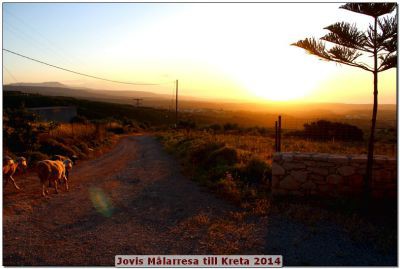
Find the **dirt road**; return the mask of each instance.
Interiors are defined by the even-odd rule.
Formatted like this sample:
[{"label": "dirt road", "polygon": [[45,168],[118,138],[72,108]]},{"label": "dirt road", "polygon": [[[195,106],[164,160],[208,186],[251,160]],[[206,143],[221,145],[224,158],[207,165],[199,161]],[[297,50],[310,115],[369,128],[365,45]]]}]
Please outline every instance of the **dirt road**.
[{"label": "dirt road", "polygon": [[6,187],[3,197],[3,265],[114,265],[114,256],[120,254],[183,254],[283,254],[285,265],[396,265],[396,252],[391,255],[382,255],[370,244],[358,244],[351,240],[341,227],[323,220],[310,226],[286,217],[278,211],[267,216],[257,216],[217,198],[213,193],[181,175],[179,165],[163,151],[161,146],[154,137],[143,135],[122,138],[115,148],[99,158],[79,163],[71,172],[70,191],[65,193],[62,185],[58,195],[52,189],[50,197],[42,198],[38,178],[33,174],[17,178],[17,182],[24,190],[18,193],[10,185]]},{"label": "dirt road", "polygon": [[[54,190],[50,190],[51,195],[47,198],[41,198],[38,179],[34,174],[24,178],[18,177],[17,182],[25,189],[20,192],[15,192],[11,186],[7,186],[4,196],[3,244],[4,256],[4,265],[113,265],[115,254],[194,254],[223,253],[240,249],[245,253],[246,248],[257,254],[255,225],[251,223],[244,223],[234,216],[239,211],[227,203],[217,198],[180,174],[178,165],[162,151],[162,146],[152,137],[146,136],[124,137],[113,150],[97,159],[80,163],[71,171],[70,192],[65,192],[62,185],[59,194],[54,194]],[[231,249],[224,247],[230,241]]]}]

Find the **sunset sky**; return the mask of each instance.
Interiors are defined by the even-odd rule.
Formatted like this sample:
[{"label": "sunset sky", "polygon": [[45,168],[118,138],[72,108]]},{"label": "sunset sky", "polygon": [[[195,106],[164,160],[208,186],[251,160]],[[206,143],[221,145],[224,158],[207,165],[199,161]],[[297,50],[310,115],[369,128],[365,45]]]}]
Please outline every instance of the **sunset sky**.
[{"label": "sunset sky", "polygon": [[[372,74],[358,69],[321,61],[316,57],[308,55],[301,49],[289,44],[310,36],[321,37],[326,33],[323,28],[338,21],[351,22],[365,30],[372,18],[337,8],[342,4],[332,3],[284,3],[258,3],[254,4],[234,3],[194,3],[190,4],[174,3],[126,3],[122,4],[100,3],[3,3],[3,47],[10,50],[56,65],[84,73],[116,80],[149,83],[162,83],[155,86],[130,86],[105,82],[68,73],[38,64],[3,51],[3,83],[56,81],[73,86],[115,90],[141,90],[169,94],[174,90],[174,79],[179,79],[181,95],[207,98],[245,100],[269,100],[318,102],[372,103]],[[379,74],[379,103],[396,103],[396,69]]]}]

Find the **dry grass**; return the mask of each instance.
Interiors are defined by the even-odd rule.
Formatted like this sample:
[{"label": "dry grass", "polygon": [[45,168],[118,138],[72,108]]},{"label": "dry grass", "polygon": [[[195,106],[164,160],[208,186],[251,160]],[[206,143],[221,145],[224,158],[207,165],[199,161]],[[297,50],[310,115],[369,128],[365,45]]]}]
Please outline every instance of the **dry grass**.
[{"label": "dry grass", "polygon": [[106,129],[105,125],[101,125],[97,127],[96,126],[95,124],[83,124],[73,123],[75,124],[67,123],[61,123],[56,129],[51,131],[51,135],[57,137],[66,137],[80,139],[84,139],[96,136],[97,135],[104,135],[106,131]]},{"label": "dry grass", "polygon": [[[365,143],[355,142],[339,142],[327,141],[323,142],[300,139],[301,138],[290,138],[282,137],[282,151],[287,152],[316,152],[342,154],[367,154],[367,148]],[[199,134],[204,136],[205,139],[212,139],[218,142],[224,142],[229,146],[251,152],[266,160],[270,160],[272,155],[274,152],[274,138],[268,137],[249,135],[219,134],[215,135]],[[396,156],[396,145],[377,142],[375,148],[375,154],[391,156]]]},{"label": "dry grass", "polygon": [[[227,146],[244,151],[244,153],[249,152],[253,155],[257,156],[266,161],[271,163],[271,158],[274,151],[274,138],[257,135],[222,134],[214,134],[198,131],[191,131],[189,136],[182,132],[173,133],[172,135],[178,137],[184,136],[192,138],[201,138],[205,141],[209,141],[225,143]],[[367,147],[366,143],[360,142],[326,141],[314,141],[297,138],[283,137],[282,140],[282,151],[287,152],[317,152],[324,153],[347,154],[367,154]],[[380,155],[384,155],[393,157],[396,156],[397,148],[396,144],[377,142],[375,145],[375,154]]]},{"label": "dry grass", "polygon": [[206,253],[212,253],[216,255],[229,255],[247,252],[252,252],[257,253],[258,246],[261,246],[261,240],[257,235],[257,231],[261,228],[255,224],[257,223],[251,223],[246,219],[249,215],[245,212],[232,211],[223,216],[211,218],[206,213],[200,213],[182,221],[170,230],[172,233],[179,237],[183,237],[185,240],[198,242],[201,252]]}]

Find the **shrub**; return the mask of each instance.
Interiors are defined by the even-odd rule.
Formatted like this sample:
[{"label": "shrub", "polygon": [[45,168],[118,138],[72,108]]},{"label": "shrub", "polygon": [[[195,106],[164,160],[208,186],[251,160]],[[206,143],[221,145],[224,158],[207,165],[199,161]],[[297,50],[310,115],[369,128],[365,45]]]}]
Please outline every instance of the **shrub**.
[{"label": "shrub", "polygon": [[41,143],[40,151],[49,155],[53,155],[57,154],[61,155],[68,156],[76,155],[76,152],[69,147],[55,140],[50,138],[43,141]]},{"label": "shrub", "polygon": [[87,155],[88,155],[90,151],[89,152],[89,148],[88,145],[84,142],[79,142],[81,143],[77,143],[76,145],[82,152],[83,153]]},{"label": "shrub", "polygon": [[218,183],[216,187],[217,187],[217,193],[218,193],[223,196],[236,203],[239,203],[241,200],[241,192],[236,182],[230,173],[226,173],[224,178],[221,178]]},{"label": "shrub", "polygon": [[124,132],[124,128],[120,127],[110,127],[112,128],[107,128],[107,131],[111,132],[115,134],[123,134]]},{"label": "shrub", "polygon": [[75,123],[88,124],[89,122],[87,118],[83,116],[79,115],[75,116],[70,120],[70,123]]},{"label": "shrub", "polygon": [[220,179],[226,175],[226,173],[227,173],[231,174],[234,170],[234,167],[230,165],[224,164],[215,164],[215,165],[205,170],[203,170],[205,174],[207,180],[214,182]]},{"label": "shrub", "polygon": [[203,164],[212,152],[220,148],[224,147],[224,143],[214,142],[206,142],[198,145],[190,152],[190,156],[189,159],[196,164]]},{"label": "shrub", "polygon": [[225,123],[223,127],[224,131],[228,131],[237,130],[241,128],[237,125],[239,124],[233,123]]},{"label": "shrub", "polygon": [[251,184],[259,184],[266,180],[267,179],[271,179],[272,175],[272,171],[271,166],[264,161],[260,159],[253,157],[241,170],[241,179]]},{"label": "shrub", "polygon": [[231,165],[235,164],[238,160],[238,155],[237,151],[233,148],[228,147],[224,146],[225,147],[219,148],[217,149],[212,152],[211,152],[206,160],[206,166],[221,165]]},{"label": "shrub", "polygon": [[304,124],[303,137],[319,140],[327,140],[334,139],[346,141],[363,141],[363,131],[357,127],[352,125],[336,122],[332,122],[324,120],[320,120],[309,124]]},{"label": "shrub", "polygon": [[190,120],[181,120],[178,122],[178,126],[176,126],[180,129],[184,129],[189,130],[194,129],[196,128],[196,124],[193,120],[189,119]]},{"label": "shrub", "polygon": [[41,152],[36,151],[34,152],[29,152],[25,153],[25,156],[27,160],[29,165],[31,166],[35,166],[38,161],[46,160],[49,159],[49,156]]},{"label": "shrub", "polygon": [[214,131],[215,132],[220,131],[222,130],[222,126],[218,124],[213,124],[208,127],[208,128]]}]

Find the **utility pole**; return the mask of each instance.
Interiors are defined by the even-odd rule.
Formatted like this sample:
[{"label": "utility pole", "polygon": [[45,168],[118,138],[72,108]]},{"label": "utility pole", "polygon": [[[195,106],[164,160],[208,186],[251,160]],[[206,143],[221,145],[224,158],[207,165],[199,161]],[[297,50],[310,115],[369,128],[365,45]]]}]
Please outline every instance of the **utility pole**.
[{"label": "utility pole", "polygon": [[178,127],[178,80],[176,80],[176,107],[175,111],[176,109],[175,113],[176,111],[175,119],[176,121],[175,126]]},{"label": "utility pole", "polygon": [[136,101],[136,107],[139,107],[141,103],[141,101],[144,99],[140,98],[135,98],[132,100]]}]

